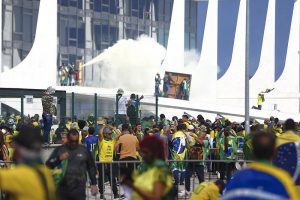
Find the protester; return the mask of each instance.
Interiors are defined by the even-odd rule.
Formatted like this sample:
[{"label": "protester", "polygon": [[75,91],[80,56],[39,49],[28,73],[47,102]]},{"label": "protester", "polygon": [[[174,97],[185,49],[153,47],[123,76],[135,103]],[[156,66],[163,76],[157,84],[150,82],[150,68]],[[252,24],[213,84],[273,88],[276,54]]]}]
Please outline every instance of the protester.
[{"label": "protester", "polygon": [[144,134],[142,130],[142,126],[141,123],[137,123],[136,126],[135,135],[138,139],[139,141],[143,141],[142,140],[144,136]]},{"label": "protester", "polygon": [[157,96],[161,95],[160,94],[160,89],[159,88],[161,84],[161,78],[159,73],[157,73],[155,77],[155,91],[154,95]]},{"label": "protester", "polygon": [[[129,124],[123,124],[122,127],[122,133],[120,137],[116,144],[116,152],[120,152],[120,161],[136,161],[137,159],[137,153],[135,152],[139,151],[139,142],[136,136],[132,135],[131,132]],[[134,168],[134,164],[133,163],[129,163],[127,166],[122,166],[122,169],[128,171],[128,173],[132,173]]]},{"label": "protester", "polygon": [[88,137],[87,135],[84,139],[84,143],[91,154],[94,160],[96,160],[96,156],[98,155],[98,136],[94,135],[95,133],[95,128],[93,127],[89,127],[88,130]]},{"label": "protester", "polygon": [[124,90],[120,88],[119,90],[118,88],[117,94],[119,99],[118,102],[118,114],[117,112],[118,116],[117,115],[119,121],[120,119],[120,123],[123,124],[127,122],[127,106],[128,102],[127,98],[123,96],[124,92]]},{"label": "protester", "polygon": [[[209,141],[205,140],[206,133],[202,131],[202,132],[199,133],[199,136],[195,135],[193,135],[195,142],[194,144],[190,144],[188,151],[189,160],[197,160],[201,161],[202,160],[206,160],[207,154],[206,155],[206,150],[208,147],[208,142]],[[184,192],[179,194],[181,196],[189,196],[191,187],[190,189],[191,178],[194,173],[195,172],[198,178],[199,184],[203,182],[204,180],[204,163],[202,162],[191,162],[187,164],[187,166],[185,176],[185,190]]]},{"label": "protester", "polygon": [[171,82],[174,82],[172,78],[172,73],[166,73],[163,79],[163,83],[164,83],[163,85],[164,97],[169,97],[170,87]]},{"label": "protester", "polygon": [[222,180],[218,180],[214,182],[202,182],[194,191],[191,196],[190,200],[218,200],[220,199],[220,195],[222,192],[225,186],[224,182]]},{"label": "protester", "polygon": [[253,152],[254,157],[257,162],[250,164],[248,168],[240,171],[232,177],[226,187],[225,193],[222,199],[229,200],[237,199],[241,200],[245,199],[249,200],[260,199],[287,199],[296,200],[299,196],[296,191],[295,185],[293,181],[289,175],[284,171],[276,167],[272,166],[272,158],[275,152],[275,137],[270,133],[262,131],[257,131],[254,135],[252,140]]},{"label": "protester", "polygon": [[35,128],[28,126],[21,126],[19,133],[14,139],[15,147],[13,158],[16,164],[15,168],[7,169],[0,169],[0,177],[1,181],[0,185],[0,189],[14,199],[22,199],[39,200],[43,199],[50,200],[55,200],[56,198],[55,186],[50,172],[43,164],[40,153],[41,151],[43,139],[41,136],[41,131],[39,128]]},{"label": "protester", "polygon": [[[179,123],[177,127],[177,132],[173,134],[170,146],[170,154],[171,160],[175,161],[174,162],[170,162],[170,168],[173,174],[174,180],[175,192],[178,193],[178,186],[181,173],[184,178],[183,174],[185,173],[186,167],[186,163],[183,161],[187,159],[187,149],[186,136],[184,132],[182,131],[186,130],[186,125],[182,123]],[[179,162],[182,161],[184,162]]]},{"label": "protester", "polygon": [[43,116],[43,122],[44,128],[43,132],[44,138],[44,142],[47,146],[49,143],[49,139],[52,122],[53,115],[56,115],[56,108],[54,104],[53,103],[53,96],[51,96],[55,93],[55,89],[51,87],[48,87],[46,91],[44,93],[42,97],[42,101],[43,113],[42,118]]},{"label": "protester", "polygon": [[[104,199],[104,182],[105,177],[107,177],[111,185],[114,196],[115,199],[121,197],[118,193],[117,184],[116,185],[117,170],[116,165],[111,164],[107,164],[107,162],[111,162],[113,161],[114,153],[114,147],[116,143],[116,141],[119,137],[121,135],[117,135],[116,138],[112,138],[112,136],[113,130],[111,126],[106,126],[99,130],[99,156],[98,175],[99,173],[98,180],[100,196],[100,199]],[[103,162],[105,163],[100,163]]]},{"label": "protester", "polygon": [[61,199],[68,200],[85,200],[86,196],[86,180],[87,182],[86,173],[88,172],[91,184],[91,188],[93,195],[98,189],[96,183],[96,169],[95,162],[87,148],[79,144],[79,134],[77,130],[71,129],[68,133],[68,142],[65,144],[56,148],[52,153],[46,163],[49,168],[53,169],[59,165],[62,161],[67,160],[67,167],[65,175],[62,180],[58,187],[58,192]]},{"label": "protester", "polygon": [[141,143],[141,151],[143,154],[143,158],[145,162],[140,165],[138,171],[136,171],[132,177],[124,175],[123,183],[129,187],[133,190],[132,196],[127,199],[136,200],[154,200],[169,199],[173,199],[172,193],[170,193],[172,186],[172,179],[170,174],[168,171],[168,167],[165,161],[164,147],[162,141],[155,137],[151,136],[145,138]]}]

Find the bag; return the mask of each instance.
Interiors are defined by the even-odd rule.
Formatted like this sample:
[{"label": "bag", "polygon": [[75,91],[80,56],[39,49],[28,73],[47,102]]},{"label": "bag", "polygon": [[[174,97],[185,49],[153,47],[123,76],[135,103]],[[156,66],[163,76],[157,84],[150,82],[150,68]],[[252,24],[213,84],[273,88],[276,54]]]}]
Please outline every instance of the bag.
[{"label": "bag", "polygon": [[60,184],[64,177],[65,176],[68,164],[68,160],[63,160],[56,168],[52,170],[52,175],[56,186],[58,186]]}]

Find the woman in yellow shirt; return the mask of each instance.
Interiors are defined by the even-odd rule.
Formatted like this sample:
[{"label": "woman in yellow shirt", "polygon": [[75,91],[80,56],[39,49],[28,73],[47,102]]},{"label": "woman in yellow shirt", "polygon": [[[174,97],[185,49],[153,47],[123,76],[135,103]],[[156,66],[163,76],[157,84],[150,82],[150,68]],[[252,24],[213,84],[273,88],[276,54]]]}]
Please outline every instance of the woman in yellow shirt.
[{"label": "woman in yellow shirt", "polygon": [[171,174],[169,173],[167,165],[165,161],[164,147],[163,143],[160,139],[153,136],[150,136],[145,138],[140,144],[142,155],[143,155],[144,163],[141,164],[138,170],[134,172],[132,178],[125,178],[124,183],[126,185],[133,190],[131,198],[133,200],[158,200],[168,197],[173,186]]}]

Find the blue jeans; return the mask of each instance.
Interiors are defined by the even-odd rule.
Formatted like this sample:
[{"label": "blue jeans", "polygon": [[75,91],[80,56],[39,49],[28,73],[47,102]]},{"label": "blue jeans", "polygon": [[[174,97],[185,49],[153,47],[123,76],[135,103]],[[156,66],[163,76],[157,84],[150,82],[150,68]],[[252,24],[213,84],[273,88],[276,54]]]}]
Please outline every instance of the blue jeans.
[{"label": "blue jeans", "polygon": [[258,105],[258,110],[261,110],[262,109],[262,105]]},{"label": "blue jeans", "polygon": [[49,138],[52,125],[52,115],[50,114],[46,114],[44,112],[42,116],[44,125],[43,131],[44,129],[43,136],[44,143],[48,143],[49,145]]},{"label": "blue jeans", "polygon": [[185,177],[185,187],[186,191],[190,191],[190,180],[194,172],[195,172],[198,178],[199,182],[199,184],[203,182],[204,180],[204,167],[205,166],[194,163],[189,163],[186,170]]}]

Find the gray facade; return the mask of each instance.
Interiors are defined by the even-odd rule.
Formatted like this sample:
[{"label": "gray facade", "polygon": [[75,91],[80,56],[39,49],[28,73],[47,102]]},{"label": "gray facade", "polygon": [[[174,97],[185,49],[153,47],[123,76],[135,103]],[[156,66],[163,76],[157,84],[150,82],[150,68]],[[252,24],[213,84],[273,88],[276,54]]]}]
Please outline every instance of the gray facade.
[{"label": "gray facade", "polygon": [[[58,41],[57,50],[57,67],[63,63],[75,63],[78,61],[87,62],[121,39],[135,39],[140,35],[144,34],[156,39],[160,44],[166,47],[168,40],[173,4],[173,0],[57,0],[58,7],[57,20],[57,37]],[[30,50],[34,40],[39,7],[39,0],[3,0],[2,7],[2,66],[1,71],[4,71],[17,65],[26,57]],[[197,39],[197,2],[190,0],[186,0],[185,17],[185,49],[196,49]],[[84,86],[97,86],[97,79],[94,75],[99,73],[99,66],[92,66],[88,68],[84,68],[83,76]]]}]

